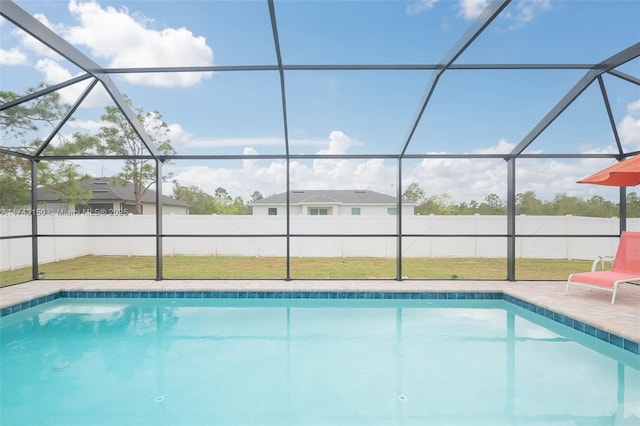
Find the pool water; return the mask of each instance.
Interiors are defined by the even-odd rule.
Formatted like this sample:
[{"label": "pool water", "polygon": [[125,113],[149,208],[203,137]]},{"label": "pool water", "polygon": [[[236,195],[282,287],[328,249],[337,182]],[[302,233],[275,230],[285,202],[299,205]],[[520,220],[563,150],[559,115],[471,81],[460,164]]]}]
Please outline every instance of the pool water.
[{"label": "pool water", "polygon": [[633,424],[640,419],[640,357],[502,300],[432,300],[204,299],[61,299],[1,318],[1,344],[0,425],[20,425],[510,425]]}]

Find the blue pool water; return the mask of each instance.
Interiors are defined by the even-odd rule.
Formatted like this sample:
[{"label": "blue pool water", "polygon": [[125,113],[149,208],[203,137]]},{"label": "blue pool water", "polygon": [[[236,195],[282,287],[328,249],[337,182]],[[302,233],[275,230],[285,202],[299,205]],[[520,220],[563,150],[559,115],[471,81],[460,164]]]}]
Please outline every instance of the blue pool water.
[{"label": "blue pool water", "polygon": [[508,425],[635,424],[640,418],[640,356],[502,300],[333,300],[311,299],[103,299],[61,298],[2,317],[1,333],[0,425],[13,425]]}]

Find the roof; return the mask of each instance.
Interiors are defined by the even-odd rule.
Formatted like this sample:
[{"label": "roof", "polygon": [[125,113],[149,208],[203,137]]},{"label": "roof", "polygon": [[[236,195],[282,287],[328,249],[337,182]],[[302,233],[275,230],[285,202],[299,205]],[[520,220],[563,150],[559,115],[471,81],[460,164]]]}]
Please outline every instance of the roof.
[{"label": "roof", "polygon": [[[132,183],[124,183],[116,185],[112,184],[112,178],[104,177],[100,178],[94,178],[82,179],[79,184],[82,189],[91,191],[92,195],[89,201],[110,200],[119,200],[135,204],[134,187]],[[40,201],[65,201],[64,195],[52,190],[41,188],[37,188],[37,199]],[[190,207],[189,204],[165,195],[160,195],[162,204],[167,205]],[[150,203],[155,204],[156,200],[156,191],[148,189],[142,196],[140,200],[144,203]]]},{"label": "roof", "polygon": [[[396,198],[397,197],[368,190],[292,190],[290,193],[290,200],[291,204],[357,204],[362,205],[367,204],[378,205],[383,204],[387,205],[396,204]],[[253,205],[286,205],[286,192],[267,197],[263,199],[254,201],[249,204]],[[414,204],[405,200],[403,201],[407,204]]]}]

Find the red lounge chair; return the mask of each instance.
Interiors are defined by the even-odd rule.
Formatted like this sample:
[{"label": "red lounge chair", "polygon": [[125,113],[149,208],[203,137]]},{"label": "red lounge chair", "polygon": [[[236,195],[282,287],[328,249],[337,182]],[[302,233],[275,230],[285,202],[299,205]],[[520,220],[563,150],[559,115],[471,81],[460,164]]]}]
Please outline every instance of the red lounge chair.
[{"label": "red lounge chair", "polygon": [[616,255],[613,261],[612,270],[606,270],[596,271],[597,262],[603,262],[602,258],[597,259],[593,263],[591,272],[577,273],[570,275],[568,279],[565,294],[568,294],[570,284],[611,291],[613,293],[611,303],[614,304],[616,295],[617,288],[620,283],[640,280],[640,232],[627,232],[622,233]]}]

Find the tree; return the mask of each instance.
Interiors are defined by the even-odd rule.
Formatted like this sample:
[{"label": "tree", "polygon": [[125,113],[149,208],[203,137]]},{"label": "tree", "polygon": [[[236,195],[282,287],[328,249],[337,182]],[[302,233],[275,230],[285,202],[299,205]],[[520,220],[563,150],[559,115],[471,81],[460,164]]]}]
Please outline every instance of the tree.
[{"label": "tree", "polygon": [[545,209],[547,214],[554,215],[560,215],[575,214],[578,212],[585,212],[585,206],[584,200],[582,200],[577,197],[569,196],[565,193],[557,193],[552,202],[547,204]]},{"label": "tree", "polygon": [[260,191],[254,191],[251,196],[250,201],[250,202],[254,202],[260,200],[261,200],[264,198]]},{"label": "tree", "polygon": [[457,214],[464,215],[469,215],[479,213],[480,207],[480,206],[477,201],[473,200],[472,200],[467,203],[468,202],[461,202],[457,207]]},{"label": "tree", "polygon": [[[35,104],[22,104],[0,111],[0,128],[2,132],[2,145],[20,152],[30,152],[33,148],[34,143],[27,140],[28,133],[39,131],[39,123],[52,123],[57,116],[54,112],[59,110],[58,98],[54,94],[38,98]],[[30,164],[28,160],[6,154],[0,154],[0,207],[9,208],[29,206],[31,197],[30,195],[31,179]],[[0,91],[0,103],[4,104],[18,99],[20,95],[9,91]],[[28,93],[33,93],[36,89],[28,89]],[[49,104],[49,107],[42,107]]]},{"label": "tree", "polygon": [[497,194],[491,193],[486,196],[483,201],[478,207],[478,213],[485,215],[497,215],[506,213],[506,209],[502,200]]},{"label": "tree", "polygon": [[[105,114],[100,117],[104,124],[97,136],[96,150],[98,154],[104,154],[142,156],[148,153],[144,144],[129,122],[116,106],[107,106]],[[155,167],[152,161],[144,158],[127,159],[122,171],[114,177],[114,183],[130,183],[134,186],[135,211],[136,215],[142,213],[142,197],[151,186],[157,183]],[[147,132],[156,148],[161,154],[168,155],[175,153],[169,138],[169,128],[167,123],[163,121],[160,113],[156,111],[145,113],[143,109],[134,107],[127,97],[127,101],[136,114],[136,118]]]},{"label": "tree", "polygon": [[451,198],[450,193],[444,193],[439,195],[435,195],[425,198],[423,202],[417,206],[414,210],[416,214],[425,215],[431,214],[440,215],[451,215],[456,213],[456,207]]},{"label": "tree", "polygon": [[201,215],[212,214],[216,213],[216,207],[214,198],[210,195],[206,193],[196,186],[183,186],[176,182],[173,191],[173,198],[184,202],[190,205],[190,214]]},{"label": "tree", "polygon": [[619,204],[609,201],[600,196],[595,195],[590,199],[583,203],[585,210],[585,215],[589,216],[598,217],[619,217]]},{"label": "tree", "polygon": [[0,207],[7,208],[12,208],[28,206],[30,203],[30,165],[28,160],[19,157],[15,157],[1,153],[0,156]]},{"label": "tree", "polygon": [[627,217],[640,218],[640,198],[636,192],[629,192],[627,195],[627,201],[626,199],[627,207]]},{"label": "tree", "polygon": [[241,196],[236,196],[232,202],[222,214],[246,215],[251,213],[251,209],[245,204]]},{"label": "tree", "polygon": [[[33,148],[33,137],[29,137],[31,133],[37,132],[45,126],[51,129],[59,122],[69,108],[68,105],[61,103],[60,96],[56,91],[45,95],[40,96],[29,102],[25,102],[10,108],[0,111],[0,127],[3,133],[2,135],[3,145],[6,145],[6,141],[13,140],[12,146],[23,152]],[[20,95],[10,91],[0,91],[0,103],[4,104],[20,98]],[[46,88],[46,85],[42,84],[36,87],[28,89],[26,94],[29,95]]]},{"label": "tree", "polygon": [[229,195],[226,189],[219,187],[216,190],[215,196],[209,195],[196,186],[183,186],[176,183],[173,190],[173,197],[190,205],[190,214],[208,214],[237,215],[250,214],[251,210],[244,202],[240,195],[233,198]]},{"label": "tree", "polygon": [[214,198],[216,206],[216,211],[222,214],[227,211],[229,206],[232,204],[233,200],[231,196],[228,193],[226,189],[222,187],[219,187],[215,189]]},{"label": "tree", "polygon": [[516,194],[516,214],[520,214],[537,215],[544,214],[543,209],[543,205],[542,201],[536,198],[535,192],[531,191],[527,191],[524,193],[520,193]]},{"label": "tree", "polygon": [[[69,106],[61,102],[59,93],[53,92],[4,110],[0,112],[0,126],[3,144],[18,152],[33,153],[42,145],[42,132],[52,132],[57,124],[68,111]],[[22,207],[28,205],[30,201],[31,173],[29,161],[3,153],[0,157],[0,205],[4,207]],[[80,181],[84,176],[77,171],[77,166],[69,160],[38,161],[38,186],[57,192],[70,202],[81,203],[89,198],[90,193],[80,188]],[[59,134],[56,139],[45,148],[48,155],[76,155],[86,151],[88,147],[84,140],[68,139]],[[0,103],[10,102],[20,98],[18,94],[8,91],[0,91]],[[37,87],[28,89],[26,94],[32,94],[47,87],[43,84]]]},{"label": "tree", "polygon": [[403,198],[413,203],[420,204],[425,201],[426,197],[425,191],[419,186],[419,184],[414,182],[409,185],[403,194]]}]

